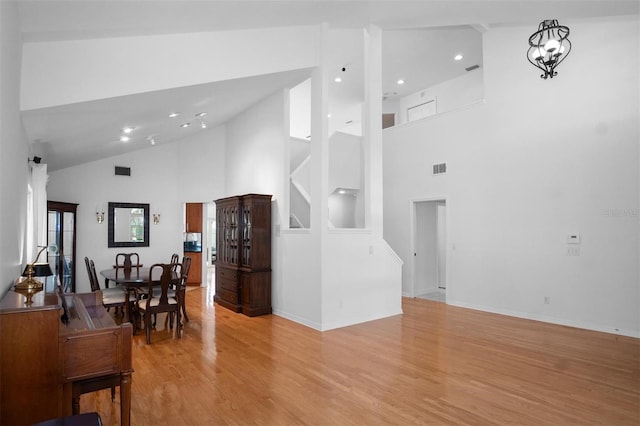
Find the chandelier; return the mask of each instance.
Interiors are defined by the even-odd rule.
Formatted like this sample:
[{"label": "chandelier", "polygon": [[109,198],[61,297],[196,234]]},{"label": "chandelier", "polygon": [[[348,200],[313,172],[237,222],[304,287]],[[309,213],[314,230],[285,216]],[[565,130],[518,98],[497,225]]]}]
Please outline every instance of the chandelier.
[{"label": "chandelier", "polygon": [[539,24],[538,30],[529,37],[529,48],[527,54],[527,58],[531,64],[542,70],[541,78],[545,79],[552,78],[558,74],[555,69],[568,55],[571,49],[571,43],[568,38],[569,32],[569,27],[559,25],[558,21],[554,19],[552,20],[545,20]]}]

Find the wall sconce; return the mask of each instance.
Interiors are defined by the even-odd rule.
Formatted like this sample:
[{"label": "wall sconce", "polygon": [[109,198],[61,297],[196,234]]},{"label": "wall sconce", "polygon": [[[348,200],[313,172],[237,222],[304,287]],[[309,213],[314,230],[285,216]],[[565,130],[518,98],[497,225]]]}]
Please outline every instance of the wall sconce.
[{"label": "wall sconce", "polygon": [[571,49],[571,43],[568,38],[570,32],[568,27],[559,25],[558,21],[554,19],[552,20],[545,20],[539,24],[538,30],[529,37],[529,48],[527,54],[527,60],[532,64],[543,71],[541,78],[545,79],[552,78],[557,75],[555,69],[568,55]]},{"label": "wall sconce", "polygon": [[96,217],[97,223],[101,224],[104,222],[105,212],[104,214],[104,209],[100,209],[103,211],[98,210],[97,206],[96,208]]},{"label": "wall sconce", "polygon": [[156,225],[160,223],[160,214],[158,213],[153,213],[153,223]]}]

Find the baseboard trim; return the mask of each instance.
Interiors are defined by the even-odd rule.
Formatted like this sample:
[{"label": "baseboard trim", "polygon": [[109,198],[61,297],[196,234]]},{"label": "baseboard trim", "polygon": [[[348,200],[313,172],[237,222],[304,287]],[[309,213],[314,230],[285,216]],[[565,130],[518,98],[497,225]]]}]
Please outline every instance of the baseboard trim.
[{"label": "baseboard trim", "polygon": [[456,301],[446,300],[448,305],[476,310],[519,318],[527,319],[565,326],[606,333],[635,338],[640,338],[640,331],[637,331],[604,326],[565,319],[555,317],[546,315],[534,314],[529,313],[496,308]]},{"label": "baseboard trim", "polygon": [[343,320],[331,322],[323,324],[321,331],[326,331],[330,330],[359,324],[389,317],[404,314],[401,308],[398,310],[389,311],[383,314],[357,318],[351,318],[347,320]]},{"label": "baseboard trim", "polygon": [[320,324],[299,316],[274,308],[272,314],[283,318],[303,325],[314,329],[320,331],[322,331]]},{"label": "baseboard trim", "polygon": [[288,320],[292,321],[319,331],[326,331],[358,324],[403,314],[402,309],[386,312],[388,313],[373,316],[337,321],[326,324],[319,324],[302,317],[285,312],[274,308],[273,311],[273,315],[276,315]]}]

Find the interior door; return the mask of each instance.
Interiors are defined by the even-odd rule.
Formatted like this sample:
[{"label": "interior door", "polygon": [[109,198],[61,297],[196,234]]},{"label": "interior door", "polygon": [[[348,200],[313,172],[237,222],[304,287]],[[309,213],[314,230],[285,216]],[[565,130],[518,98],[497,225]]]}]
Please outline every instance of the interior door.
[{"label": "interior door", "polygon": [[434,200],[414,202],[414,212],[413,237],[414,241],[413,254],[413,269],[414,273],[413,284],[414,297],[440,292],[446,288],[446,200]]},{"label": "interior door", "polygon": [[446,289],[446,205],[444,201],[438,201],[436,204],[436,248],[437,278],[436,280],[438,288],[442,289]]}]

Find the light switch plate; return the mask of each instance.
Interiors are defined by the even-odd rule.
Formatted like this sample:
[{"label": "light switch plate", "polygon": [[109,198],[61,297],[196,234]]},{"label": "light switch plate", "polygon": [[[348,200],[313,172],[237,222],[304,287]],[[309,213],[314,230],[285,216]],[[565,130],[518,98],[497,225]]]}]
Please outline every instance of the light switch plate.
[{"label": "light switch plate", "polygon": [[570,234],[568,235],[567,236],[567,244],[580,244],[581,242],[581,238],[580,234]]}]

